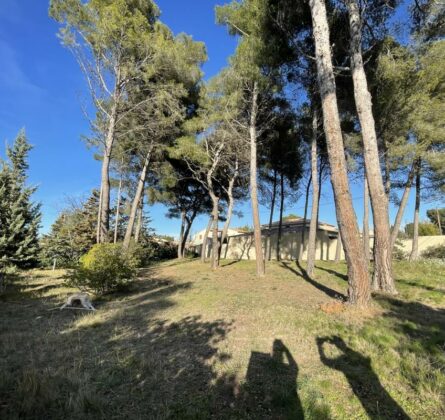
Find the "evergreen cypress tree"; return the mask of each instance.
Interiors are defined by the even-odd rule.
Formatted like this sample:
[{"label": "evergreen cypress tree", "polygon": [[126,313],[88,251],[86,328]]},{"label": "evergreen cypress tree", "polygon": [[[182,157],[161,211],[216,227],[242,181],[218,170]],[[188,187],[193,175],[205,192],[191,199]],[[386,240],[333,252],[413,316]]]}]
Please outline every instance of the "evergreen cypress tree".
[{"label": "evergreen cypress tree", "polygon": [[27,140],[25,131],[21,129],[12,147],[7,147],[7,155],[10,162],[2,162],[0,173],[0,271],[9,266],[21,268],[33,267],[37,262],[39,249],[38,242],[38,231],[41,219],[40,205],[32,202],[32,194],[36,191],[36,187],[26,186],[28,165],[28,155],[32,147]]}]

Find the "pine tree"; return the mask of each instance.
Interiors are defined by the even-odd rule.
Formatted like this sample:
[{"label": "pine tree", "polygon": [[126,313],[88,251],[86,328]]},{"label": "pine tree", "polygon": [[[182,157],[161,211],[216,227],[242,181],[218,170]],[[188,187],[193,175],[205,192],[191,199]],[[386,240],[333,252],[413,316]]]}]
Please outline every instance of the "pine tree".
[{"label": "pine tree", "polygon": [[9,162],[3,162],[0,175],[0,270],[10,266],[25,268],[35,266],[38,260],[39,245],[38,240],[38,231],[41,219],[40,206],[32,201],[32,194],[36,191],[36,187],[26,186],[28,165],[28,154],[33,147],[28,143],[24,129],[18,135],[13,146],[6,149]]}]

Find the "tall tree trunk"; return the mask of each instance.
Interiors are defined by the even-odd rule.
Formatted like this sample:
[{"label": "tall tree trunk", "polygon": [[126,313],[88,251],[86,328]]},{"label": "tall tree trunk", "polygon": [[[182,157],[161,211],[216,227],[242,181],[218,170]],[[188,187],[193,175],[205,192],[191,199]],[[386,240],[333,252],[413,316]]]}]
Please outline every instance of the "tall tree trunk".
[{"label": "tall tree trunk", "polygon": [[301,262],[303,254],[305,250],[305,236],[306,232],[305,232],[307,224],[307,216],[309,197],[309,193],[312,181],[312,176],[310,176],[309,180],[306,187],[305,200],[304,213],[302,230],[301,235],[301,242],[299,250],[298,261],[300,261]]},{"label": "tall tree trunk", "polygon": [[123,245],[124,249],[128,249],[133,231],[136,218],[136,215],[144,189],[147,172],[151,154],[151,149],[147,154],[144,161],[142,169],[140,174],[136,191],[135,196],[132,203],[131,209],[126,231],[124,238]]},{"label": "tall tree trunk", "polygon": [[282,223],[284,207],[284,176],[282,172],[280,175],[280,208],[279,223],[277,239],[276,254],[276,260],[279,261],[281,260],[281,249],[282,227]]},{"label": "tall tree trunk", "polygon": [[99,243],[100,243],[101,221],[101,214],[102,194],[102,184],[100,187],[99,195],[98,210],[97,217],[96,236],[96,242]]},{"label": "tall tree trunk", "polygon": [[183,258],[185,257],[185,253],[187,241],[189,236],[191,227],[196,216],[196,211],[194,211],[189,219],[186,215],[186,225],[182,240],[181,249],[181,257]]},{"label": "tall tree trunk", "polygon": [[385,192],[388,200],[389,200],[391,189],[390,168],[389,154],[388,151],[387,142],[383,140],[384,156],[384,161],[385,181]]},{"label": "tall tree trunk", "polygon": [[253,220],[255,249],[256,253],[256,266],[257,276],[261,277],[265,275],[265,268],[262,244],[262,236],[259,212],[258,203],[257,171],[257,130],[258,96],[258,87],[257,82],[254,82],[252,94],[252,102],[251,107],[249,132],[250,136],[250,185],[251,201]]},{"label": "tall tree trunk", "polygon": [[273,220],[276,196],[277,188],[277,172],[275,168],[274,170],[274,174],[273,189],[271,205],[269,221],[268,233],[267,244],[267,256],[264,258],[267,258],[269,262],[271,259],[271,249],[272,251],[271,242],[271,231]]},{"label": "tall tree trunk", "polygon": [[144,191],[143,191],[140,199],[140,203],[138,213],[135,229],[135,232],[134,237],[135,243],[138,243],[139,241],[143,223],[143,219],[144,199]]},{"label": "tall tree trunk", "polygon": [[212,222],[213,220],[212,229],[212,240],[211,261],[211,265],[212,269],[216,269],[219,264],[219,245],[218,230],[219,208],[219,197],[215,194],[213,186],[213,175],[217,167],[221,157],[221,153],[224,147],[224,142],[220,142],[219,146],[213,158],[213,161],[211,166],[207,172],[206,177],[207,182],[206,186],[213,205],[212,212]]},{"label": "tall tree trunk", "polygon": [[442,228],[441,224],[440,213],[438,208],[436,208],[436,215],[439,232],[439,235],[442,235]]},{"label": "tall tree trunk", "polygon": [[333,71],[331,50],[329,36],[329,30],[324,0],[309,0],[311,10],[318,74],[318,81],[323,111],[323,119],[331,171],[331,178],[334,194],[338,224],[341,230],[348,268],[348,294],[350,303],[363,306],[369,303],[370,295],[369,280],[360,235],[351,197],[349,186],[344,149],[337,102],[335,80]]},{"label": "tall tree trunk", "polygon": [[102,186],[101,190],[100,217],[99,234],[98,239],[98,243],[104,243],[108,241],[109,222],[110,192],[109,169],[110,162],[111,150],[110,151],[106,151],[103,157],[101,177],[102,178],[101,182]]},{"label": "tall tree trunk", "polygon": [[120,93],[117,87],[114,98],[109,117],[107,132],[105,141],[105,145],[102,163],[101,174],[101,181],[100,210],[99,225],[97,241],[99,243],[109,242],[110,196],[110,186],[109,171],[111,156],[115,138],[115,134],[118,106],[118,99]]},{"label": "tall tree trunk", "polygon": [[365,257],[367,263],[369,266],[370,256],[370,249],[369,244],[370,240],[369,225],[369,191],[367,178],[365,172],[364,179],[364,206],[363,229],[363,242]]},{"label": "tall tree trunk", "polygon": [[229,182],[227,190],[228,203],[227,214],[226,220],[224,224],[221,236],[220,246],[218,254],[219,260],[221,256],[221,251],[228,234],[228,229],[229,229],[233,212],[234,204],[233,189],[238,176],[238,162],[236,161],[235,171],[232,177]]},{"label": "tall tree trunk", "polygon": [[336,247],[335,262],[335,263],[339,263],[340,262],[342,245],[341,234],[340,230],[338,228],[338,234]]},{"label": "tall tree trunk", "polygon": [[315,264],[316,242],[318,218],[319,196],[319,177],[317,165],[318,163],[317,142],[318,132],[318,115],[316,110],[314,109],[313,113],[312,130],[311,153],[311,167],[312,183],[313,187],[312,192],[312,206],[310,223],[308,244],[307,265],[307,269],[306,269],[308,276],[313,277]]},{"label": "tall tree trunk", "polygon": [[213,192],[209,192],[211,196],[213,205],[212,214],[213,223],[212,228],[212,239],[211,262],[211,269],[217,269],[219,264],[218,257],[219,253],[218,248],[219,250],[218,226],[219,212],[219,199]]},{"label": "tall tree trunk", "polygon": [[320,207],[320,203],[322,187],[322,183],[323,167],[321,159],[320,158],[319,172],[318,183],[318,187],[317,206],[316,225],[318,232],[319,226],[319,219]]},{"label": "tall tree trunk", "polygon": [[408,200],[412,186],[413,181],[416,170],[416,160],[412,166],[407,179],[402,197],[391,234],[391,254],[393,250],[399,233],[399,231],[403,216]]},{"label": "tall tree trunk", "polygon": [[410,256],[410,261],[416,261],[419,257],[418,247],[419,227],[419,217],[420,205],[421,171],[421,161],[418,157],[416,165],[416,189],[415,208],[413,224],[413,235],[412,250]]},{"label": "tall tree trunk", "polygon": [[213,223],[213,215],[211,215],[209,219],[209,221],[207,225],[203,240],[201,255],[201,262],[205,263],[207,250],[207,245],[209,233]]},{"label": "tall tree trunk", "polygon": [[178,243],[177,254],[177,258],[179,259],[183,258],[183,243],[185,227],[186,220],[185,217],[185,212],[183,209],[181,212],[181,223],[180,234]]},{"label": "tall tree trunk", "polygon": [[119,221],[120,215],[121,195],[123,176],[122,170],[123,163],[123,159],[121,163],[120,176],[117,195],[117,200],[115,216],[114,237],[114,244],[118,243],[117,242],[118,236]]},{"label": "tall tree trunk", "polygon": [[369,92],[363,61],[361,45],[362,37],[361,17],[358,5],[356,0],[347,0],[351,41],[351,66],[354,89],[354,94],[357,112],[360,123],[364,147],[364,153],[365,165],[373,214],[374,228],[374,253],[375,257],[373,287],[391,294],[397,294],[392,272],[392,257],[390,247],[390,229],[388,209],[388,199],[384,187],[381,171],[374,117],[373,116],[371,96]]}]

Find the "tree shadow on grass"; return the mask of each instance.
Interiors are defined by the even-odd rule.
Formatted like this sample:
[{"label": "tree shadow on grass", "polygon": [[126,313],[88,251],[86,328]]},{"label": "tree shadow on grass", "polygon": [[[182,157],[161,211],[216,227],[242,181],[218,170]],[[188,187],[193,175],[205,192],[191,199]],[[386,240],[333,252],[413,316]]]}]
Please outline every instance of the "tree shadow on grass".
[{"label": "tree shadow on grass", "polygon": [[159,268],[159,264],[165,263],[168,267],[172,267],[182,265],[188,264],[189,263],[198,261],[198,257],[193,257],[191,258],[188,257],[179,259],[178,258],[169,260],[164,260],[157,262],[153,263],[153,265],[147,267],[141,270],[149,270]]},{"label": "tree shadow on grass", "polygon": [[[112,404],[114,408],[106,412],[111,415],[121,408],[123,416],[128,415],[132,418],[209,418],[223,411],[230,410],[230,398],[224,398],[221,386],[217,389],[213,384],[219,377],[214,367],[217,362],[227,361],[232,356],[218,350],[217,346],[226,336],[232,324],[223,320],[205,321],[199,316],[188,316],[175,321],[160,319],[150,320],[146,325],[134,328],[132,334],[121,339],[109,339],[108,344],[115,354],[125,354],[126,363],[120,364],[116,360],[109,364],[98,380],[106,381],[110,374],[117,375],[119,379],[112,387],[114,396]],[[232,382],[226,379],[226,387]]]},{"label": "tree shadow on grass", "polygon": [[436,356],[443,357],[443,351],[445,344],[445,310],[428,306],[419,302],[406,301],[385,295],[376,295],[375,299],[386,311],[383,316],[390,319],[392,323],[392,328],[397,332],[403,333],[409,340],[402,344],[406,350],[409,348],[416,352],[420,348],[431,356]]},{"label": "tree shadow on grass", "polygon": [[161,311],[175,306],[174,296],[188,290],[189,283],[178,283],[168,279],[158,279],[140,286],[136,295],[129,294],[125,301],[102,302],[102,309],[92,313],[73,311],[49,311],[57,302],[53,299],[25,299],[19,305],[14,302],[5,302],[2,309],[4,315],[0,321],[0,366],[2,373],[0,380],[0,418],[121,418],[126,416],[130,418],[199,418],[200,406],[205,413],[212,405],[208,400],[207,392],[216,376],[212,368],[216,360],[226,360],[230,355],[218,352],[216,345],[225,337],[231,323],[221,320],[205,321],[196,316],[187,316],[175,321],[159,318]]},{"label": "tree shadow on grass", "polygon": [[237,259],[239,260],[236,260],[228,261],[227,264],[225,260],[222,264],[221,262],[221,267],[227,267],[238,263],[242,260]]},{"label": "tree shadow on grass", "polygon": [[348,281],[348,276],[337,271],[323,267],[319,265],[314,267],[316,268],[323,271],[324,271],[337,277],[341,279],[341,280]]},{"label": "tree shadow on grass", "polygon": [[445,290],[442,290],[431,286],[423,285],[419,282],[421,281],[411,281],[403,279],[397,279],[397,282],[409,286],[411,286],[434,292],[445,294]]},{"label": "tree shadow on grass", "polygon": [[323,292],[328,296],[334,299],[340,299],[345,300],[347,299],[345,295],[318,282],[313,279],[308,275],[306,271],[301,265],[299,261],[295,261],[300,271],[298,271],[291,267],[289,263],[281,262],[281,266],[285,268],[295,274],[296,276],[301,277],[313,286],[319,290]]},{"label": "tree shadow on grass", "polygon": [[281,341],[274,341],[272,355],[252,352],[245,385],[239,386],[236,374],[225,374],[223,366],[232,356],[219,347],[233,327],[233,321],[220,319],[210,320],[197,315],[185,316],[174,310],[178,297],[189,291],[189,284],[165,278],[143,281],[137,289],[121,300],[102,302],[103,307],[93,313],[82,313],[71,311],[47,311],[57,303],[55,299],[26,299],[25,309],[9,302],[2,308],[0,323],[0,366],[2,373],[0,380],[0,418],[60,418],[75,419],[120,418],[143,419],[274,418],[302,418],[301,407],[296,391],[296,380],[298,369],[293,357]]},{"label": "tree shadow on grass", "polygon": [[[326,366],[340,371],[344,373],[354,393],[359,399],[370,419],[408,419],[410,418],[384,388],[372,367],[370,358],[366,357],[347,346],[345,342],[338,336],[330,337],[317,337],[317,344],[321,360]],[[326,355],[326,345],[330,345],[336,353],[340,352],[339,356],[331,358]]]}]

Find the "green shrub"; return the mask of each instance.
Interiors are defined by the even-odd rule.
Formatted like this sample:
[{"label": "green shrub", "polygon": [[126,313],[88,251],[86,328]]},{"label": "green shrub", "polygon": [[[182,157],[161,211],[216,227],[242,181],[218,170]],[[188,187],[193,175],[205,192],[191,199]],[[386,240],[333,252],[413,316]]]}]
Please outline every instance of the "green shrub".
[{"label": "green shrub", "polygon": [[[419,229],[419,236],[432,236],[441,235],[437,226],[431,223],[425,222],[420,222],[418,227]],[[413,223],[408,223],[405,227],[405,233],[407,234],[409,238],[413,238],[413,235],[414,227]]]},{"label": "green shrub", "polygon": [[152,264],[154,262],[170,259],[177,258],[177,247],[173,244],[169,242],[159,242],[151,239],[144,242],[141,246],[137,247],[140,249],[140,254],[142,265],[145,266]]},{"label": "green shrub", "polygon": [[443,245],[437,245],[429,247],[423,252],[421,256],[426,259],[436,259],[445,260],[445,244],[441,244]]},{"label": "green shrub", "polygon": [[124,289],[135,279],[136,269],[140,263],[137,248],[132,248],[126,253],[121,244],[97,244],[92,247],[90,251],[81,257],[78,266],[70,272],[67,281],[68,285],[76,287],[82,290],[90,290],[97,294],[103,294]]},{"label": "green shrub", "polygon": [[406,260],[408,257],[407,253],[403,250],[402,243],[398,237],[395,243],[392,254],[393,259],[397,260],[398,261]]}]

